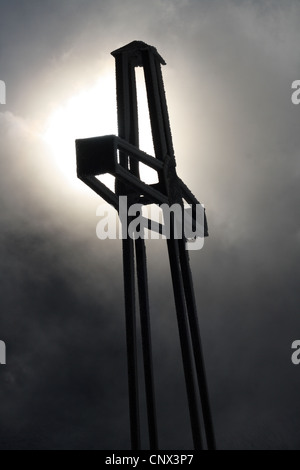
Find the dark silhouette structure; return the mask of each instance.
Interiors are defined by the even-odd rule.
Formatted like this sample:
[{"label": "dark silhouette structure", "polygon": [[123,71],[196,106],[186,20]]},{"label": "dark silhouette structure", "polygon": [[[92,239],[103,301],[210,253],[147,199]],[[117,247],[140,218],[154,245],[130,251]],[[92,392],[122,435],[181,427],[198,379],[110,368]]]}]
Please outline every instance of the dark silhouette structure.
[{"label": "dark silhouette structure", "polygon": [[[127,196],[130,204],[137,203],[144,205],[153,204],[183,204],[184,200],[194,208],[199,202],[177,176],[175,159],[161,68],[165,63],[155,48],[139,41],[135,41],[113,52],[116,62],[117,95],[119,136],[108,136],[77,140],[76,144],[78,177],[93,190],[119,211],[119,196]],[[194,291],[188,253],[185,238],[176,239],[174,232],[174,224],[171,224],[171,235],[167,241],[178,323],[194,447],[198,450],[205,448],[215,450],[215,440],[202,350]],[[153,450],[158,449],[158,439],[153,372],[150,319],[145,242],[142,238],[134,240],[127,237],[123,242],[123,254],[128,370],[131,434],[132,450],[139,450],[141,446],[139,408],[136,332],[135,280],[135,271],[137,274],[140,314],[150,446]],[[155,158],[139,150],[139,138],[137,96],[135,69],[143,66],[147,93],[155,154]],[[157,171],[159,184],[148,185],[141,181],[139,171],[139,163],[143,163]],[[109,173],[116,177],[115,193],[98,180],[95,176]],[[204,425],[202,430],[198,405],[200,401]],[[205,235],[207,236],[207,225],[205,220]]]}]

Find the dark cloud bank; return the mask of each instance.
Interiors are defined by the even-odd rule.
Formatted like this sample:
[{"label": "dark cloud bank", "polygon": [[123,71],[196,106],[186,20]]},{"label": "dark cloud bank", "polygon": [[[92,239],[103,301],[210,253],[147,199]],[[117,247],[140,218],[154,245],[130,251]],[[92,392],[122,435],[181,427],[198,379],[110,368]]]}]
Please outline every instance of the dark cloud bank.
[{"label": "dark cloud bank", "polygon": [[[300,10],[298,2],[253,2],[177,0],[131,1],[0,2],[0,79],[7,81],[8,103],[0,109],[1,167],[0,177],[1,213],[1,296],[0,339],[6,341],[8,365],[0,368],[0,449],[125,449],[130,447],[127,402],[125,342],[120,242],[100,242],[95,236],[97,198],[70,188],[52,163],[50,153],[34,131],[36,122],[45,119],[53,103],[64,102],[81,88],[93,83],[104,66],[114,67],[109,51],[134,39],[142,39],[156,46],[169,63],[164,72],[179,172],[207,207],[211,235],[202,251],[191,254],[218,444],[220,449],[298,449],[300,444],[300,412],[298,396],[300,372],[291,362],[291,343],[300,337],[299,302],[299,127],[300,109],[291,104],[291,83],[300,77],[300,61],[298,55]],[[157,393],[159,397],[160,442],[163,448],[191,448],[191,442],[177,335],[169,274],[164,243],[149,245],[149,264]]]}]

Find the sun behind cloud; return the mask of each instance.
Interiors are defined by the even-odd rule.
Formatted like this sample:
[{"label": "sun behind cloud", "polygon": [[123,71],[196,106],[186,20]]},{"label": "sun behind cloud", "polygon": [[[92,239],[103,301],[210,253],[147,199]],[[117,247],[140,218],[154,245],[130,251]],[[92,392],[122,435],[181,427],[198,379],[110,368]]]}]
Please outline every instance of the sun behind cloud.
[{"label": "sun behind cloud", "polygon": [[[76,172],[75,140],[85,138],[105,135],[118,134],[117,123],[117,110],[114,71],[100,77],[94,86],[79,93],[71,98],[60,106],[55,108],[47,120],[45,127],[42,133],[42,137],[51,150],[51,154],[57,167],[69,184],[76,188],[83,189],[82,183],[77,179]],[[153,155],[153,147],[146,92],[141,73],[137,73],[139,118],[140,130],[140,148]],[[150,169],[141,164],[141,178],[147,183],[156,182],[156,174]],[[114,185],[113,177],[106,175],[100,179],[112,189]]]},{"label": "sun behind cloud", "polygon": [[82,183],[77,180],[76,173],[75,140],[77,139],[117,133],[117,117],[114,78],[114,74],[112,72],[101,77],[93,87],[82,91],[54,110],[47,120],[43,134],[43,138],[51,149],[51,153],[58,168],[70,184],[82,187]]}]

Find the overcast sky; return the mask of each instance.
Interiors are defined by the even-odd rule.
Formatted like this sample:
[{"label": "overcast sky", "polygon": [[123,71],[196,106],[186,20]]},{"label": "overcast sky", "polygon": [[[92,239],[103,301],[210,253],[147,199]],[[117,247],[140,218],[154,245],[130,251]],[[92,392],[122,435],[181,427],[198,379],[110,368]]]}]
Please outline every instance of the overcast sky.
[{"label": "overcast sky", "polygon": [[[300,338],[299,248],[300,108],[291,103],[291,83],[300,78],[300,5],[298,0],[275,1],[199,0],[0,0],[0,80],[5,80],[7,91],[6,105],[0,105],[1,291],[0,339],[7,343],[7,365],[0,368],[0,449],[126,449],[130,447],[128,416],[121,248],[119,241],[99,241],[96,236],[96,210],[101,200],[76,180],[74,138],[116,133],[114,62],[110,52],[136,39],[155,46],[168,64],[163,69],[179,175],[206,206],[210,233],[203,249],[191,255],[218,447],[222,449],[300,449],[300,369],[291,364],[291,343]],[[161,448],[191,449],[191,440],[172,295],[165,243],[149,242],[149,268],[156,381]]]}]

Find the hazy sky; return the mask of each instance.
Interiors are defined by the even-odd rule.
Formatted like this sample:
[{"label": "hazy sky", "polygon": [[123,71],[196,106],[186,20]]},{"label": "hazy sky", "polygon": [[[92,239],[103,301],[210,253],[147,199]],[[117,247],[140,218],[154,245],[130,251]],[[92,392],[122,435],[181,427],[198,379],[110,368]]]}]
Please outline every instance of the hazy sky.
[{"label": "hazy sky", "polygon": [[[96,210],[101,200],[76,180],[74,138],[116,133],[114,61],[109,52],[136,39],[155,45],[168,64],[163,70],[179,174],[206,206],[210,231],[204,249],[191,255],[218,446],[222,449],[300,449],[300,370],[291,363],[291,343],[300,338],[299,250],[300,108],[291,103],[291,83],[300,78],[300,3],[296,0],[277,1],[193,0],[9,0],[0,0],[0,80],[6,81],[7,105],[0,105],[1,291],[0,339],[7,343],[7,366],[0,368],[0,449],[125,449],[130,447],[128,417],[121,249],[119,241],[101,241],[96,238]],[[179,349],[165,244],[149,243],[149,270],[161,447],[172,449],[191,448],[191,441]]]}]

